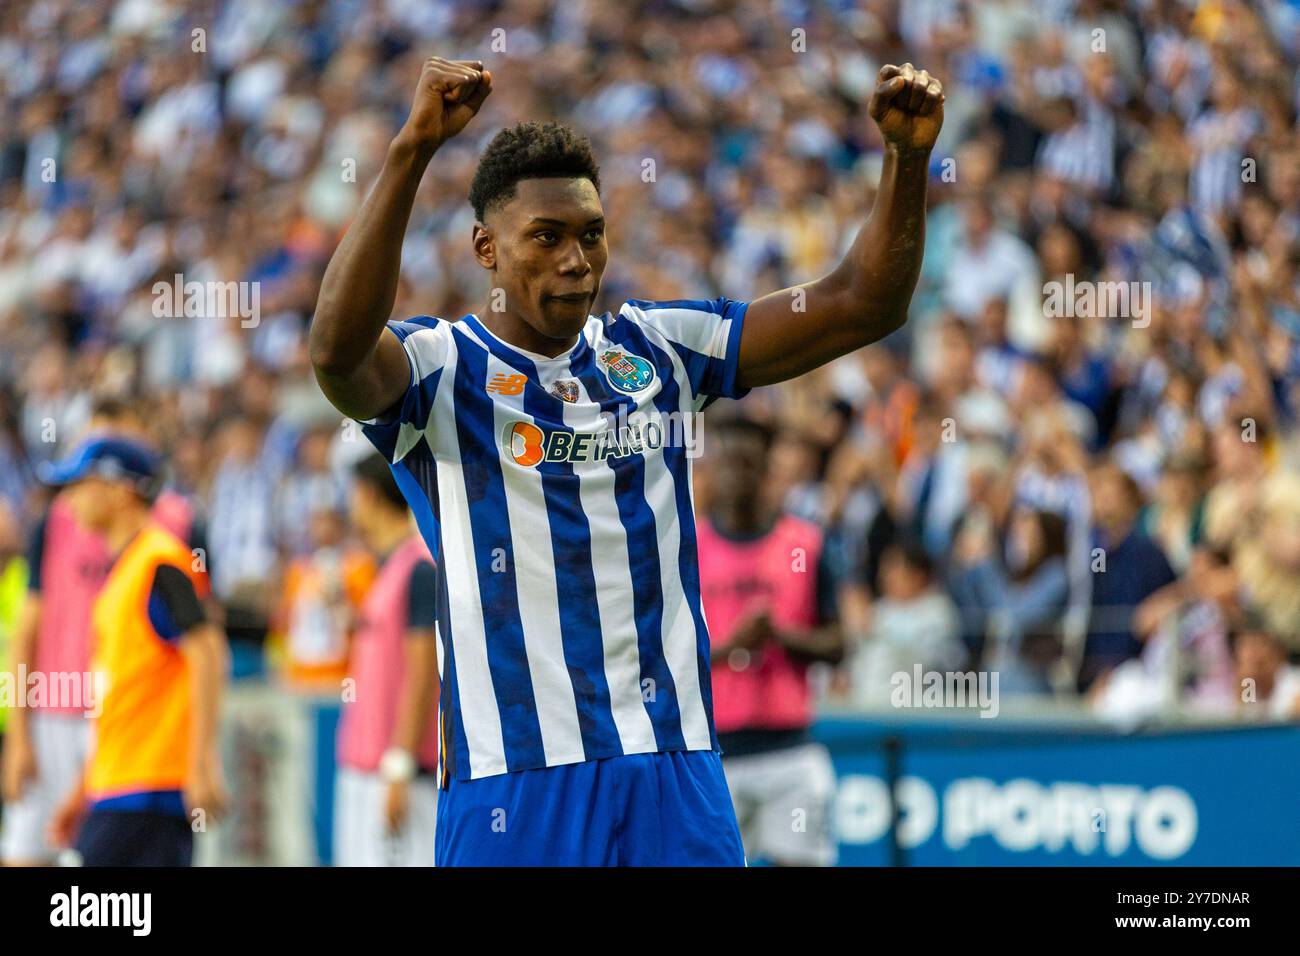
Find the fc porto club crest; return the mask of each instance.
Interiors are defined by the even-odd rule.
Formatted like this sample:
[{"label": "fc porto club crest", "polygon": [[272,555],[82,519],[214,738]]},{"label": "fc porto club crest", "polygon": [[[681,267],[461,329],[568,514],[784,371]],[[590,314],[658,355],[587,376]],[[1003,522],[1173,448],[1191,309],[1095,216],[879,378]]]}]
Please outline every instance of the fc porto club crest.
[{"label": "fc porto club crest", "polygon": [[611,386],[624,393],[635,393],[644,389],[654,381],[655,373],[654,368],[649,362],[642,358],[619,349],[609,349],[600,354],[598,359]]},{"label": "fc porto club crest", "polygon": [[570,380],[557,380],[550,386],[550,394],[559,399],[567,403],[573,403],[577,401],[579,395],[577,382]]}]

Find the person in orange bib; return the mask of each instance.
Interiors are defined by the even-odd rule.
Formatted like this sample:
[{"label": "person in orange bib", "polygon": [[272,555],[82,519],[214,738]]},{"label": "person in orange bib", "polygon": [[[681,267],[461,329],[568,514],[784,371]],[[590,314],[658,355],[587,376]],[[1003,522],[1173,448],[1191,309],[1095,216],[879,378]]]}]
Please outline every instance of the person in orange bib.
[{"label": "person in orange bib", "polygon": [[91,612],[92,671],[100,688],[90,753],[83,775],[51,820],[51,843],[66,846],[74,839],[85,866],[189,866],[192,860],[194,831],[221,814],[225,801],[216,747],[217,722],[227,654],[223,633],[207,620],[199,595],[207,587],[188,546],[151,517],[150,506],[158,490],[158,459],[151,449],[125,437],[98,435],[82,443],[67,460],[44,471],[43,479],[60,486],[77,521],[106,540],[114,563]]}]

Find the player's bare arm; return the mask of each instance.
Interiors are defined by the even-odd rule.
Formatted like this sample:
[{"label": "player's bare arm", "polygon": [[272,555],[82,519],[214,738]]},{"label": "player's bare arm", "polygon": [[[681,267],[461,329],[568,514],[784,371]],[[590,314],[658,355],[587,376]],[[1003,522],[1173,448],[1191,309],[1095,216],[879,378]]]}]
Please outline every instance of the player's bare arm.
[{"label": "player's bare arm", "polygon": [[[436,633],[433,628],[413,628],[406,636],[402,685],[399,693],[397,721],[390,743],[391,747],[412,755],[418,752],[431,715],[437,711],[439,692]],[[389,780],[385,811],[390,830],[397,831],[404,826],[409,810],[409,780]]]},{"label": "player's bare arm", "polygon": [[715,663],[727,661],[736,650],[753,652],[769,642],[778,645],[793,657],[806,663],[819,662],[838,664],[844,659],[846,646],[844,634],[838,625],[832,624],[812,629],[789,629],[776,627],[771,619],[770,611],[763,609],[749,614],[740,621],[729,641],[712,649],[711,658]]},{"label": "player's bare arm", "polygon": [[839,626],[832,624],[810,630],[774,629],[773,640],[778,644],[792,657],[807,663],[822,662],[838,665],[845,659],[846,643],[844,633]]},{"label": "player's bare arm", "polygon": [[221,695],[227,668],[227,647],[225,637],[214,624],[204,623],[182,635],[180,647],[188,668],[193,708],[191,719],[191,756],[184,791],[187,810],[201,809],[214,819],[219,819],[224,811],[226,799],[217,752],[217,733]]},{"label": "player's bare arm", "polygon": [[58,847],[68,847],[74,843],[78,829],[86,814],[86,797],[85,772],[83,768],[69,788],[62,796],[47,824],[47,838],[51,845]]},{"label": "player's bare arm", "polygon": [[425,62],[407,121],[392,142],[379,177],[331,259],[324,276],[309,337],[311,359],[322,391],[340,411],[353,418],[370,419],[389,409],[400,397],[408,385],[408,363],[396,336],[383,334],[396,298],[402,245],[420,180],[438,148],[466,126],[491,92],[491,75],[479,61],[455,61],[433,58]]},{"label": "player's bare arm", "polygon": [[813,282],[767,295],[752,302],[745,317],[737,381],[748,388],[791,379],[888,335],[903,324],[920,271],[923,251],[927,177],[930,153],[942,125],[944,94],[939,81],[908,63],[901,66],[883,66],[868,109],[885,140],[885,157],[873,210],[842,262],[829,274]]}]

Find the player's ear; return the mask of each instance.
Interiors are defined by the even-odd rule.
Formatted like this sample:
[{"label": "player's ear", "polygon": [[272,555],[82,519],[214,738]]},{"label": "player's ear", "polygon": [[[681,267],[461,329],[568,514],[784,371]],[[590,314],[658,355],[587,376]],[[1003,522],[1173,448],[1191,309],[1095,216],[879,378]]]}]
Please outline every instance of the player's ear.
[{"label": "player's ear", "polygon": [[475,256],[480,265],[489,270],[496,268],[496,261],[495,238],[490,230],[484,224],[477,222],[473,226],[472,243]]}]

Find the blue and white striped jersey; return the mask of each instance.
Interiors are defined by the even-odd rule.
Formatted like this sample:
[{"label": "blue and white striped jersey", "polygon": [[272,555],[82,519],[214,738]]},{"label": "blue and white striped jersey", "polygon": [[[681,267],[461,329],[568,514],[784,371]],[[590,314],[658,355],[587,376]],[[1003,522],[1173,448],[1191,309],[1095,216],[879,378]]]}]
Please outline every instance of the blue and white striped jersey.
[{"label": "blue and white striped jersey", "polygon": [[709,639],[700,598],[692,488],[691,416],[717,397],[741,397],[735,378],[746,302],[719,300],[627,301],[616,316],[590,317],[573,349],[553,358],[523,351],[496,338],[474,314],[452,323],[425,316],[388,324],[404,345],[412,371],[410,386],[391,420],[364,423],[364,432],[389,461],[440,569],[439,634],[441,640],[443,773],[463,779],[634,753],[715,748],[709,671]]}]

